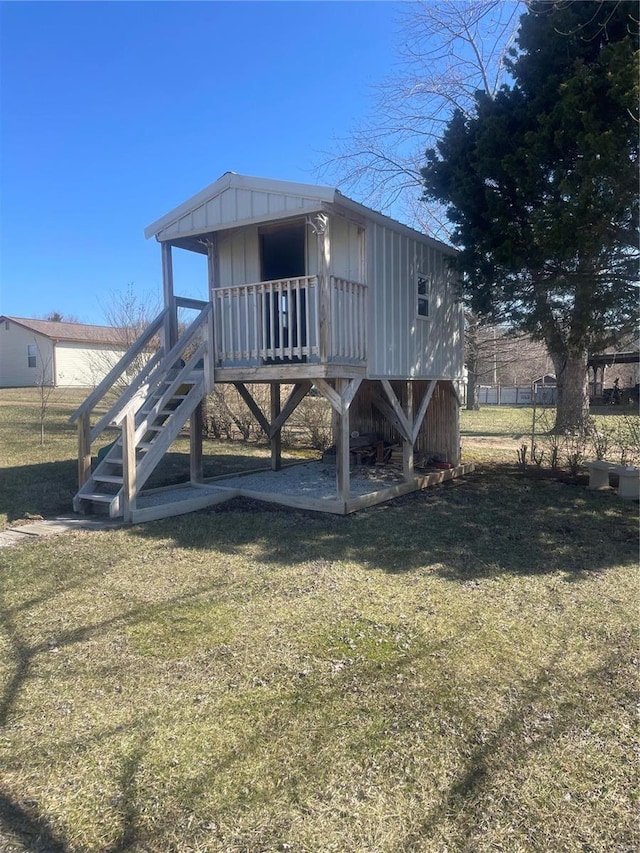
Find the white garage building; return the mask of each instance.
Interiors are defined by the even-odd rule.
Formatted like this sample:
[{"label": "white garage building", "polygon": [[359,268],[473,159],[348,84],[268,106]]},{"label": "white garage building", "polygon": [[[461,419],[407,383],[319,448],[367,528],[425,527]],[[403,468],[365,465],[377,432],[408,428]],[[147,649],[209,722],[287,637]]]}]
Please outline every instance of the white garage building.
[{"label": "white garage building", "polygon": [[12,317],[1,315],[0,320],[0,387],[32,387],[44,384],[65,387],[92,387],[99,383],[127,349],[126,334],[122,329],[112,327]]}]

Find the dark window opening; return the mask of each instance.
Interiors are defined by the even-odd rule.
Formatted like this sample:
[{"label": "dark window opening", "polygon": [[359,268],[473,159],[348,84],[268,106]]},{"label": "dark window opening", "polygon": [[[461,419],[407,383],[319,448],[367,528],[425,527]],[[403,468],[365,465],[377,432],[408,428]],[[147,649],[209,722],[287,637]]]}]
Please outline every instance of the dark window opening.
[{"label": "dark window opening", "polygon": [[417,313],[419,317],[429,318],[429,297],[430,285],[428,277],[421,272],[418,272],[416,276],[417,294]]}]

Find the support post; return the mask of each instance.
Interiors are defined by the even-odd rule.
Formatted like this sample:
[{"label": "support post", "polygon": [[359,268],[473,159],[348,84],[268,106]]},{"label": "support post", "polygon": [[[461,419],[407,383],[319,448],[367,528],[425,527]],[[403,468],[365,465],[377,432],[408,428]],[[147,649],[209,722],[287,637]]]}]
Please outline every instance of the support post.
[{"label": "support post", "polygon": [[171,244],[164,242],[162,244],[162,269],[164,306],[169,309],[166,317],[164,328],[164,339],[165,353],[169,351],[177,341],[177,308],[174,296],[172,253]]},{"label": "support post", "polygon": [[[343,405],[341,410],[337,415],[337,428],[335,436],[336,450],[336,483],[338,500],[347,501],[350,495],[350,424],[349,407]],[[336,390],[341,398],[348,383],[346,379],[336,379]]]},{"label": "support post", "polygon": [[209,300],[211,304],[211,314],[207,328],[209,349],[208,354],[208,365],[205,370],[205,374],[207,389],[207,394],[212,392],[215,382],[216,345],[215,334],[215,326],[216,320],[215,311],[216,307],[215,296],[215,289],[217,278],[217,258],[215,237],[211,236],[207,242],[207,254],[208,288]]},{"label": "support post", "polygon": [[136,482],[135,433],[135,414],[132,408],[126,414],[122,426],[123,464],[122,516],[125,523],[130,523],[132,519],[132,513],[135,506]]},{"label": "support post", "polygon": [[[410,482],[414,477],[414,441],[403,437],[403,476],[405,481]],[[414,383],[409,379],[406,383],[405,394],[405,413],[411,435],[413,438],[413,421],[414,399]]]},{"label": "support post", "polygon": [[318,214],[309,220],[317,237],[318,247],[318,288],[319,292],[318,321],[318,340],[320,363],[326,363],[330,354],[331,310],[330,300],[331,296],[330,287],[330,268],[331,264],[330,247],[329,216],[325,214]]},{"label": "support post", "polygon": [[190,478],[191,482],[196,483],[202,482],[203,478],[203,427],[204,423],[203,410],[203,402],[200,402],[190,417]]},{"label": "support post", "polygon": [[453,452],[450,460],[456,467],[461,464],[461,452],[460,429],[460,404],[454,406],[454,423],[453,428],[456,439],[456,445],[452,448]]},{"label": "support post", "polygon": [[[271,453],[271,469],[278,472],[281,468],[281,426],[273,432],[270,439]],[[274,424],[280,413],[281,408],[280,383],[270,383],[270,425]]]},{"label": "support post", "polygon": [[82,414],[78,421],[78,483],[80,489],[88,481],[91,471],[91,442],[90,435],[91,431],[90,420],[90,412],[87,411]]}]

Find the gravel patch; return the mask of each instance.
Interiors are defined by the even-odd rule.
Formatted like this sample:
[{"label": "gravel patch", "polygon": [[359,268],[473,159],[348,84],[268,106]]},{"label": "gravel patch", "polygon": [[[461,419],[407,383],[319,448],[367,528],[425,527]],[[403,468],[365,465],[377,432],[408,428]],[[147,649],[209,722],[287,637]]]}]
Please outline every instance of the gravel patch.
[{"label": "gravel patch", "polygon": [[[240,489],[245,491],[260,492],[274,495],[285,494],[317,499],[337,500],[335,466],[318,460],[284,468],[277,472],[269,470],[254,473],[243,476],[236,476],[216,481],[217,487]],[[397,484],[402,481],[402,476],[396,471],[388,467],[374,468],[363,467],[351,469],[350,488],[352,496],[365,495]]]}]

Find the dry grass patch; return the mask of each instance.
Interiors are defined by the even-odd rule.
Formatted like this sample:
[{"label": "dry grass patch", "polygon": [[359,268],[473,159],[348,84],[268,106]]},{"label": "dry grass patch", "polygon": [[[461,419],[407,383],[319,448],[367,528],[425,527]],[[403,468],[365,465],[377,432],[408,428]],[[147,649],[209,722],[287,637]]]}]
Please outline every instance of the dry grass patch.
[{"label": "dry grass patch", "polygon": [[632,851],[638,846],[633,808],[637,637],[636,510],[611,494],[591,495],[576,487],[487,476],[420,493],[346,519],[275,510],[245,500],[208,512],[118,531],[79,533],[0,552],[2,600],[0,755],[3,797],[0,816],[7,851],[177,851],[441,851]]},{"label": "dry grass patch", "polygon": [[[637,506],[570,484],[517,477],[495,462],[515,462],[515,449],[530,426],[531,410],[488,410],[461,414],[466,453],[485,452],[486,472],[344,518],[275,510],[250,501],[235,501],[214,510],[127,529],[73,534],[0,551],[0,844],[3,853],[197,853],[416,851],[624,853],[639,847],[634,807],[637,675]],[[73,488],[75,439],[63,408],[41,464],[34,464],[37,431],[22,397],[0,409],[3,479],[0,518],[11,520],[33,511],[68,510],[63,490]],[[265,457],[265,447],[212,444],[208,463],[220,473]],[[186,446],[178,444],[158,478],[171,478],[186,459]]]}]

